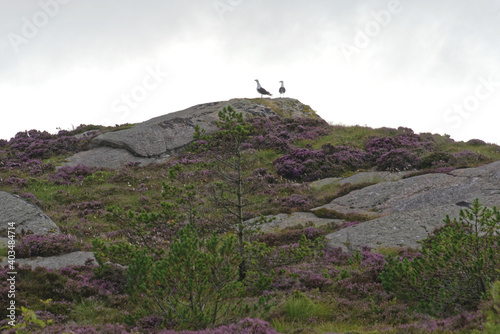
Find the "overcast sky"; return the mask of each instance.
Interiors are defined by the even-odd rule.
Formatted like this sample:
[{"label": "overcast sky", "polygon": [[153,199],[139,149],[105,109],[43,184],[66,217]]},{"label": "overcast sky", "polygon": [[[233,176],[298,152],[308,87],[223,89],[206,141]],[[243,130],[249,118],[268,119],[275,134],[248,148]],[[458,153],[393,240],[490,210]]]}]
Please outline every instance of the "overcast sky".
[{"label": "overcast sky", "polygon": [[289,96],[309,105],[326,120],[334,124],[396,127],[401,126],[413,128],[417,132],[447,133],[457,140],[479,139],[500,144],[500,0],[310,0],[267,0],[0,0],[0,139],[10,139],[16,132],[32,129],[46,130],[52,133],[84,124],[110,125],[137,122],[202,103],[257,96],[255,78],[277,98],[280,79],[284,81]]}]

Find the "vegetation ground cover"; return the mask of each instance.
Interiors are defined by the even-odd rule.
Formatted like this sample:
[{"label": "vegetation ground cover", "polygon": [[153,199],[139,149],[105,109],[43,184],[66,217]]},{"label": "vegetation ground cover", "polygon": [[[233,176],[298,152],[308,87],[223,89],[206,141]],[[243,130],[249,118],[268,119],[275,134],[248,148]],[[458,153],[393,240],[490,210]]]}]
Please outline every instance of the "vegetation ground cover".
[{"label": "vegetation ground cover", "polygon": [[[34,130],[19,133],[9,141],[0,140],[0,190],[19,195],[43,209],[61,229],[63,235],[40,237],[25,235],[18,243],[19,257],[47,256],[79,250],[95,251],[101,266],[68,267],[57,270],[19,268],[19,305],[23,307],[25,331],[51,333],[170,333],[174,330],[196,331],[200,333],[300,333],[446,333],[493,332],[498,326],[498,288],[489,290],[498,277],[494,270],[498,256],[498,234],[489,237],[461,235],[467,216],[449,221],[448,234],[437,234],[423,244],[428,247],[421,252],[410,249],[387,249],[375,252],[367,248],[348,254],[338,249],[324,249],[323,235],[345,226],[308,227],[300,226],[276,233],[264,235],[245,229],[245,253],[235,252],[234,235],[222,222],[231,221],[231,213],[211,199],[225,176],[235,177],[233,172],[217,170],[217,137],[199,138],[189,150],[173,157],[165,163],[142,166],[132,163],[115,170],[84,167],[59,167],[67,156],[88,148],[90,140],[97,134],[129,127],[125,125],[114,128],[83,126],[54,135]],[[267,119],[259,118],[236,122],[224,130],[230,132],[243,123],[250,129],[239,148],[242,170],[238,180],[259,190],[247,192],[241,217],[254,218],[264,215],[307,211],[357,188],[349,185],[316,189],[308,186],[308,182],[327,177],[348,176],[363,170],[414,171],[418,173],[446,173],[455,168],[473,167],[500,159],[500,147],[477,140],[456,142],[447,136],[414,133],[405,127],[397,129],[331,125],[316,119],[285,119],[275,117]],[[465,296],[450,298],[462,276],[451,282],[436,281],[433,286],[423,286],[398,270],[399,263],[420,264],[420,271],[433,278],[444,270],[467,269],[469,273],[486,287],[471,297],[472,287],[464,288]],[[455,245],[488,247],[488,260],[479,258],[457,269],[432,266],[419,259],[443,254],[437,246],[448,243],[446,236],[453,239]],[[417,286],[427,293],[437,286],[437,292],[423,304],[413,302]],[[241,255],[247,259],[247,276],[241,278]],[[494,210],[484,222],[492,227],[498,219]],[[191,289],[182,293],[177,284],[190,282]],[[181,263],[199,263],[194,271],[182,267]],[[4,291],[7,270],[2,268],[0,276]],[[487,271],[478,270],[479,263],[490,263]],[[175,276],[167,270],[178,265]],[[348,224],[363,222],[359,217]],[[5,309],[0,314],[5,319]]]}]

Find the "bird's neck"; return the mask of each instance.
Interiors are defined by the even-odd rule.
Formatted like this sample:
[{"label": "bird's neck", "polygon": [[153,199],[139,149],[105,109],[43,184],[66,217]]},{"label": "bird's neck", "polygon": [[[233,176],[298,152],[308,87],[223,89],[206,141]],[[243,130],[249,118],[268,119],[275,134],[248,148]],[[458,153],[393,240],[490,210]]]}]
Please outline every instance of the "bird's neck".
[{"label": "bird's neck", "polygon": [[284,87],[284,83],[282,81],[281,83],[281,87]]},{"label": "bird's neck", "polygon": [[256,80],[257,84],[257,88],[261,88],[261,86],[259,82],[257,81]]}]

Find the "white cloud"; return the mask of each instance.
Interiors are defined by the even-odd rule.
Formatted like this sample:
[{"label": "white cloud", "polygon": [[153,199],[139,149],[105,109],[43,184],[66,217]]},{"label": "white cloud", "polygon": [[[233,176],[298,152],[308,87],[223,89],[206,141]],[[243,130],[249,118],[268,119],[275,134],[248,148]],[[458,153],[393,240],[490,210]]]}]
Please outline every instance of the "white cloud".
[{"label": "white cloud", "polygon": [[[473,93],[479,77],[500,72],[498,57],[500,49],[498,30],[500,4],[496,0],[466,1],[422,1],[400,0],[403,10],[390,18],[390,23],[371,38],[369,45],[347,62],[339,47],[344,43],[351,43],[356,33],[374,19],[373,13],[387,9],[392,0],[329,1],[319,0],[309,4],[302,1],[225,1],[233,6],[221,18],[212,0],[182,1],[150,1],[71,0],[25,45],[20,45],[20,53],[15,53],[7,37],[10,32],[21,33],[23,17],[30,18],[41,9],[38,1],[0,1],[0,108],[2,115],[0,138],[9,138],[19,131],[33,128],[52,131],[85,123],[113,123],[136,122],[201,103],[238,97],[256,97],[254,79],[258,78],[266,89],[277,95],[278,81],[285,80],[287,96],[297,98],[315,109],[326,119],[336,123],[378,126],[408,126],[420,131],[432,131],[439,128],[458,139],[479,138],[500,144],[500,135],[492,125],[500,107],[500,88],[456,129],[442,119],[446,110]],[[118,114],[111,106],[113,102],[139,85],[147,74],[147,67],[159,65],[169,74],[161,85],[148,92],[147,98],[127,113]]]}]

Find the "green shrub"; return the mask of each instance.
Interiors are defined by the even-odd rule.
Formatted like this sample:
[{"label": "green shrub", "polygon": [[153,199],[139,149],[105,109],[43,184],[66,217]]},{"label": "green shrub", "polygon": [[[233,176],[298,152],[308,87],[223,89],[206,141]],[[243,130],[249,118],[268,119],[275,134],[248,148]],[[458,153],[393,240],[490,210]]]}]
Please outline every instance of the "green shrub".
[{"label": "green shrub", "polygon": [[86,299],[77,304],[69,316],[76,321],[80,325],[87,325],[107,323],[118,323],[123,316],[121,311],[119,310],[106,307],[104,303],[95,299]]},{"label": "green shrub", "polygon": [[417,304],[419,310],[436,315],[447,315],[462,311],[475,309],[483,298],[487,295],[490,284],[500,278],[500,273],[498,269],[500,265],[500,213],[496,208],[490,209],[480,205],[477,198],[470,210],[461,211],[459,220],[446,217],[444,226],[422,242],[421,256],[415,258],[411,260],[387,256],[385,270],[381,273],[380,278],[386,291],[393,293],[398,299]]},{"label": "green shrub", "polygon": [[486,312],[488,319],[487,323],[485,325],[485,334],[493,334],[500,333],[500,281],[496,281],[492,286],[490,291],[491,295],[492,301],[491,307],[488,308]]},{"label": "green shrub", "polygon": [[215,233],[209,239],[199,238],[198,231],[190,223],[187,226],[179,231],[178,238],[172,243],[170,251],[161,259],[155,260],[154,256],[148,256],[145,251],[139,251],[132,261],[127,272],[128,291],[133,295],[146,297],[146,302],[152,310],[157,312],[164,317],[178,322],[181,328],[188,328],[197,329],[226,322],[233,315],[243,291],[243,285],[238,280],[238,265],[240,261],[235,245],[236,241],[234,236],[223,239]]},{"label": "green shrub", "polygon": [[0,329],[11,330],[16,330],[15,332],[19,334],[24,334],[33,333],[34,331],[43,330],[47,326],[52,324],[54,320],[48,319],[50,320],[45,321],[38,319],[34,311],[21,306],[22,320],[18,322],[13,326],[9,325],[0,327]]},{"label": "green shrub", "polygon": [[301,292],[296,290],[293,293],[291,297],[287,300],[283,306],[283,309],[288,318],[292,320],[300,320],[304,321],[310,318],[315,317],[322,317],[328,314],[328,310],[320,304],[315,302]]},{"label": "green shrub", "polygon": [[448,166],[452,166],[456,163],[456,159],[452,153],[444,152],[431,152],[423,157],[420,163],[419,168],[424,169],[432,168],[437,166],[439,167]]}]

